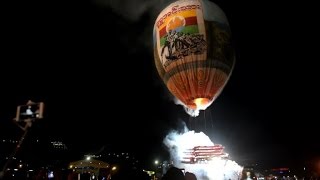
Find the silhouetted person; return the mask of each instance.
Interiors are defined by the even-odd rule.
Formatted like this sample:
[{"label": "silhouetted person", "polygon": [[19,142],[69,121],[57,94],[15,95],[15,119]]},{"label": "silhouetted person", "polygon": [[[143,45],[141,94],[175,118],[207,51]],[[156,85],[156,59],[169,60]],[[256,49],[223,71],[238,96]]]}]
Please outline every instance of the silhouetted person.
[{"label": "silhouetted person", "polygon": [[195,175],[195,174],[188,172],[186,172],[185,175],[185,180],[197,180],[196,176]]},{"label": "silhouetted person", "polygon": [[170,167],[172,168],[169,168],[165,175],[162,178],[162,180],[185,180],[184,174],[183,174],[182,170],[175,167]]}]

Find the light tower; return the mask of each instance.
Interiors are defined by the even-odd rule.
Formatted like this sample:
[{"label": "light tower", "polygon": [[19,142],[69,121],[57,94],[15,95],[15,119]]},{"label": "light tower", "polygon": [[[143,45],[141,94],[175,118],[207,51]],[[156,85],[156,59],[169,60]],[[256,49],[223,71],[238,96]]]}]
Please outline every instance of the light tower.
[{"label": "light tower", "polygon": [[29,129],[35,121],[43,118],[44,104],[43,102],[34,102],[30,100],[26,103],[27,104],[17,106],[16,115],[14,119],[13,117],[13,122],[20,128],[22,129],[24,133],[22,135],[15,149],[11,155],[9,157],[3,168],[2,172],[0,174],[0,179],[2,178],[1,176],[4,176],[7,170],[7,167],[10,163],[13,158],[19,150],[27,134]]}]

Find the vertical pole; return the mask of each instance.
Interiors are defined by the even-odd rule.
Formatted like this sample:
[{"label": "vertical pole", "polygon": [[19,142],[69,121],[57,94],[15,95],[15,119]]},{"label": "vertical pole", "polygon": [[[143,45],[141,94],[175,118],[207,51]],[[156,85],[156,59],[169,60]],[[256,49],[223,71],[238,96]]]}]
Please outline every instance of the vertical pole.
[{"label": "vertical pole", "polygon": [[29,128],[30,126],[31,128],[32,123],[33,122],[29,121],[27,122],[26,123],[24,129],[23,127],[24,132],[21,137],[18,143],[18,144],[13,152],[9,157],[3,168],[2,173],[3,171],[3,176],[5,176],[7,168],[7,167],[11,162],[14,156],[16,155],[20,148],[28,132]]}]

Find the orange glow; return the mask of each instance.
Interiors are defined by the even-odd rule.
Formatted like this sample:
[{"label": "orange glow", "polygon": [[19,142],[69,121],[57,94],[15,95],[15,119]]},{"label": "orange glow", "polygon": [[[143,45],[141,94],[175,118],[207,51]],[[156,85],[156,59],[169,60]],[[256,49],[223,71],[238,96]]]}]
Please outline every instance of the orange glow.
[{"label": "orange glow", "polygon": [[194,99],[194,103],[196,104],[196,109],[199,110],[205,110],[210,104],[210,100],[206,98],[196,98],[198,99]]}]

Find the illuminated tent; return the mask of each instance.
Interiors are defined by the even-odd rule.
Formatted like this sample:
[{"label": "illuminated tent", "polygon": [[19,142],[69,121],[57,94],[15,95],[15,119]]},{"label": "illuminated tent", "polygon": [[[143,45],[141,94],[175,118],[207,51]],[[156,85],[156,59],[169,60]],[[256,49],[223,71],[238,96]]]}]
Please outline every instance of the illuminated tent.
[{"label": "illuminated tent", "polygon": [[186,109],[194,113],[190,115],[196,116],[199,110],[205,110],[219,95],[228,81],[234,66],[235,60],[234,50],[231,44],[231,34],[226,16],[222,10],[215,4],[207,0],[180,0],[171,4],[162,10],[156,20],[153,33],[154,43],[154,58],[156,67],[161,78],[170,92],[183,104]]}]

